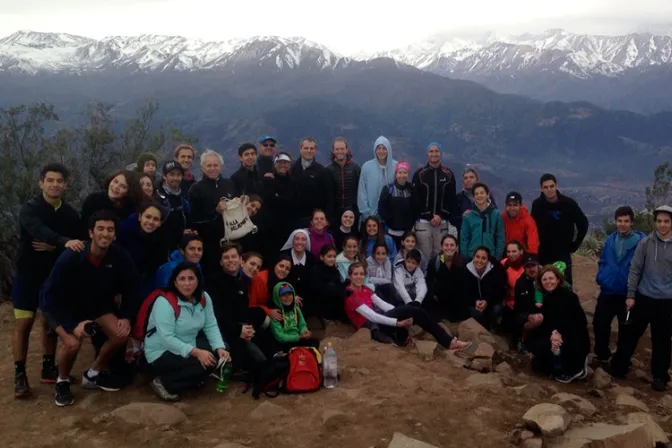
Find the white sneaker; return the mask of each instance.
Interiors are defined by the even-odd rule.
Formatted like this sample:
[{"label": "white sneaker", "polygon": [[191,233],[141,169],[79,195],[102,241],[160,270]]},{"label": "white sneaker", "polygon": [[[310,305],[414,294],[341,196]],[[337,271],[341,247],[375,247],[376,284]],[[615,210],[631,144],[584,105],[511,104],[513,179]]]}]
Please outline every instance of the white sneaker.
[{"label": "white sneaker", "polygon": [[468,341],[463,341],[459,339],[456,337],[454,337],[451,342],[449,347],[447,347],[451,350],[455,351],[459,351],[467,349],[472,345],[472,342]]},{"label": "white sneaker", "polygon": [[172,394],[167,391],[161,381],[160,377],[156,377],[150,384],[151,387],[154,391],[162,400],[167,401],[179,401],[180,397],[176,394]]}]

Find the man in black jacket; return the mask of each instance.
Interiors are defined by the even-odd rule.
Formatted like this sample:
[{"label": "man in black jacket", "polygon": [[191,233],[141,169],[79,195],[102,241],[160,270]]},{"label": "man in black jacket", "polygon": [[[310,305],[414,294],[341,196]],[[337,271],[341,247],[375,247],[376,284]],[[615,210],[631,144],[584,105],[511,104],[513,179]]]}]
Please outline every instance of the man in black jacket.
[{"label": "man in black jacket", "polygon": [[536,305],[537,278],[539,271],[539,263],[537,257],[532,254],[526,254],[523,262],[524,272],[516,282],[514,295],[515,299],[514,306],[514,331],[513,336],[517,346],[517,350],[522,354],[528,354],[524,341],[528,333],[541,326],[543,322],[543,316],[541,308]]},{"label": "man in black jacket", "polygon": [[565,277],[568,282],[572,284],[572,263],[571,256],[580,246],[587,233],[589,224],[587,218],[575,200],[560,193],[557,188],[557,181],[554,175],[547,173],[540,177],[541,195],[533,201],[531,214],[537,225],[540,243],[539,250],[539,258],[542,265],[551,264],[562,260],[566,265]]},{"label": "man in black jacket", "polygon": [[257,165],[261,176],[273,175],[274,161],[276,154],[277,140],[272,135],[264,135],[259,140],[259,155]]},{"label": "man in black jacket", "polygon": [[[22,398],[28,396],[30,392],[25,366],[29,343],[29,339],[39,301],[39,292],[61,252],[66,248],[75,251],[83,251],[84,243],[78,239],[80,224],[78,213],[61,198],[66,188],[69,174],[68,170],[61,164],[48,164],[41,170],[39,182],[41,194],[32,199],[22,206],[19,213],[19,249],[15,263],[16,273],[12,290],[12,300],[14,309],[15,323],[12,345],[15,364],[15,398]],[[57,339],[56,334],[49,330],[46,320],[42,320],[42,338],[43,360],[41,376],[41,383],[56,383],[58,372],[55,363],[55,356]]]},{"label": "man in black jacket", "polygon": [[[105,210],[94,213],[89,220],[89,236],[91,240],[80,253],[68,249],[60,255],[40,293],[40,305],[52,329],[56,331],[62,343],[58,367],[59,373],[56,385],[56,406],[66,406],[74,403],[74,398],[70,390],[70,373],[83,340],[101,330],[107,337],[91,367],[82,377],[82,387],[90,389],[101,389],[105,391],[118,391],[120,386],[111,377],[104,373],[110,359],[117,351],[125,347],[140,304],[139,296],[139,274],[132,260],[126,251],[113,243],[116,233],[117,219],[113,212]],[[122,297],[120,307],[117,300],[118,295]]]},{"label": "man in black jacket", "polygon": [[348,146],[346,139],[342,137],[337,137],[332,144],[331,162],[326,167],[332,179],[332,183],[335,191],[334,216],[328,216],[332,227],[338,228],[341,224],[338,220],[346,208],[352,209],[355,214],[355,222],[358,222],[359,216],[357,205],[357,192],[361,170],[360,165],[354,161],[353,156]]},{"label": "man in black jacket", "polygon": [[[265,313],[259,308],[249,308],[248,284],[241,273],[241,256],[239,247],[231,243],[225,243],[221,248],[221,272],[214,276],[206,284],[206,289],[212,300],[215,313],[221,332],[225,340],[230,344],[232,356],[237,367],[246,368],[254,375],[267,359],[262,351],[253,340],[257,334],[262,332]],[[243,365],[236,364],[241,360]]]},{"label": "man in black jacket", "polygon": [[412,178],[414,210],[416,221],[415,228],[419,250],[423,252],[426,258],[430,259],[441,252],[440,246],[443,235],[450,233],[457,236],[457,230],[450,224],[451,214],[456,208],[456,183],[454,174],[450,169],[442,165],[441,144],[432,141],[427,148],[428,162],[426,166],[416,171]]},{"label": "man in black jacket", "polygon": [[237,191],[244,195],[255,195],[262,196],[262,175],[257,163],[257,149],[255,145],[251,143],[243,143],[238,149],[238,153],[241,164],[240,168],[231,176],[231,180],[233,181]]},{"label": "man in black jacket", "polygon": [[300,143],[300,158],[293,164],[291,173],[297,184],[299,193],[298,214],[295,221],[295,228],[308,228],[313,211],[317,209],[323,210],[327,217],[334,217],[334,195],[331,176],[328,171],[314,159],[317,148],[317,141],[311,137],[304,137]]},{"label": "man in black jacket", "polygon": [[164,216],[161,230],[165,238],[168,250],[171,251],[177,249],[184,234],[187,224],[187,217],[189,214],[189,203],[181,189],[184,171],[183,167],[177,161],[168,161],[163,165],[162,172],[163,183],[155,192],[156,199],[162,204],[163,208],[162,213]]}]

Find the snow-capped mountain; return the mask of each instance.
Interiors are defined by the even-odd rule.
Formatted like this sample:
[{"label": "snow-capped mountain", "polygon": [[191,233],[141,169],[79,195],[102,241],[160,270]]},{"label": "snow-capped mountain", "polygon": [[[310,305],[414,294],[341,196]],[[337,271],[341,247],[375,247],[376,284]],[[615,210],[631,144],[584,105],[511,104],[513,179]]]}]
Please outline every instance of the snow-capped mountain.
[{"label": "snow-capped mountain", "polygon": [[0,71],[34,74],[42,72],[67,72],[74,73],[97,72],[109,69],[124,69],[143,72],[162,71],[231,70],[243,65],[252,64],[278,70],[302,67],[322,70],[338,68],[349,64],[352,60],[336,54],[323,46],[300,37],[285,38],[277,37],[257,37],[245,39],[235,39],[221,42],[190,39],[178,36],[166,36],[144,35],[129,37],[118,36],[108,37],[99,40],[59,33],[45,33],[20,31],[0,40]]}]

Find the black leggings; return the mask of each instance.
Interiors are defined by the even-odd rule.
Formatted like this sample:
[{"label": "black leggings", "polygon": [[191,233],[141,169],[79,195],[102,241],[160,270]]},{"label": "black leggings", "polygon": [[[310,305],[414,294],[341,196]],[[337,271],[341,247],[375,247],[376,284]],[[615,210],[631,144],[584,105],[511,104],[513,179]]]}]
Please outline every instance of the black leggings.
[{"label": "black leggings", "polygon": [[163,385],[168,392],[172,394],[178,394],[186,390],[197,389],[210,374],[214,372],[215,367],[204,368],[196,358],[191,356],[184,358],[166,350],[159,358],[150,364],[154,374],[160,378]]},{"label": "black leggings", "polygon": [[[449,334],[436,322],[432,319],[421,306],[404,304],[384,313],[384,315],[401,320],[412,318],[414,324],[419,326],[434,337],[440,345],[446,348],[450,346],[453,337]],[[371,329],[373,335],[374,331],[381,331],[402,346],[408,335],[408,329],[381,325],[378,325],[370,323],[365,325],[367,328]]]}]

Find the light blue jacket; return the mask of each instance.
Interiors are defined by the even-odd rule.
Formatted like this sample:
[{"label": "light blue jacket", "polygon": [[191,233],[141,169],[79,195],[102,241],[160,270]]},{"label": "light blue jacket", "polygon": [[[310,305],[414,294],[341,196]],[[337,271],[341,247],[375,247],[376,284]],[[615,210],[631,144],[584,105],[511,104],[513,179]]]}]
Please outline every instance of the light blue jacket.
[{"label": "light blue jacket", "polygon": [[190,356],[190,352],[196,347],[196,337],[202,329],[213,351],[220,348],[226,349],[226,345],[223,340],[214,314],[212,300],[208,294],[204,293],[206,301],[205,307],[201,306],[200,301],[193,304],[178,298],[178,303],[181,309],[179,317],[175,320],[175,312],[166,298],[158,296],[154,304],[148,320],[147,331],[144,342],[145,357],[150,364],[167,351],[186,358]]},{"label": "light blue jacket", "polygon": [[[383,136],[379,136],[374,144],[373,151],[373,159],[366,162],[362,165],[358,188],[357,199],[357,203],[362,221],[371,216],[378,216],[378,203],[383,187],[394,182],[395,176],[394,172],[397,162],[393,157],[392,148],[388,139]],[[385,170],[385,176],[383,176],[383,170],[380,166],[376,157],[376,150],[377,146],[382,144],[387,148],[388,152]]]}]

